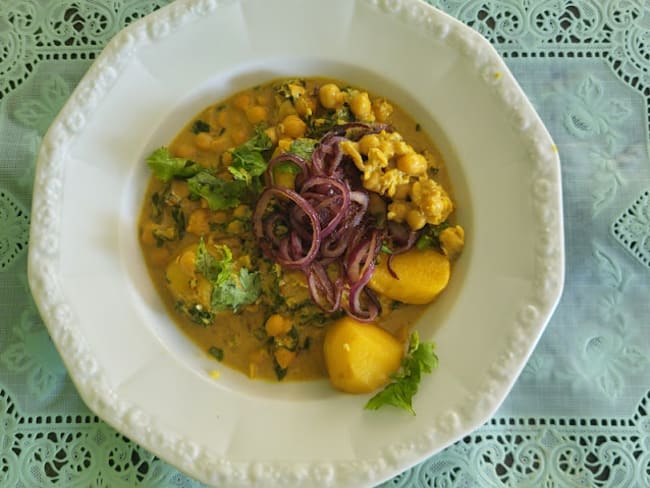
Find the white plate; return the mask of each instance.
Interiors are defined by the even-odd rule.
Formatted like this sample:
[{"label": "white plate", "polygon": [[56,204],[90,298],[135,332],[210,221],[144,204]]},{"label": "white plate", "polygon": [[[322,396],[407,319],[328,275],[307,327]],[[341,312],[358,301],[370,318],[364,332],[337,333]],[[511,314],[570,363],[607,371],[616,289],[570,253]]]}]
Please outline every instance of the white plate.
[{"label": "white plate", "polygon": [[[559,160],[551,138],[502,61],[484,39],[460,23],[417,0],[306,1],[302,0],[179,0],[117,34],[86,75],[48,132],[40,153],[34,190],[28,277],[40,311],[83,399],[99,416],[134,441],[203,482],[223,486],[363,486],[378,483],[426,458],[485,422],[505,397],[540,335],[561,294],[564,267]],[[448,289],[416,325],[423,339],[437,342],[441,366],[423,381],[415,401],[416,417],[388,407],[376,412],[362,410],[367,397],[337,394],[326,381],[277,385],[253,381],[222,367],[219,381],[207,376],[214,364],[172,325],[149,281],[136,238],[136,222],[148,173],[143,160],[152,149],[167,143],[197,111],[237,90],[274,77],[320,75],[341,79],[391,98],[413,115],[434,138],[447,161],[458,204],[457,220],[466,228],[468,242]]]}]

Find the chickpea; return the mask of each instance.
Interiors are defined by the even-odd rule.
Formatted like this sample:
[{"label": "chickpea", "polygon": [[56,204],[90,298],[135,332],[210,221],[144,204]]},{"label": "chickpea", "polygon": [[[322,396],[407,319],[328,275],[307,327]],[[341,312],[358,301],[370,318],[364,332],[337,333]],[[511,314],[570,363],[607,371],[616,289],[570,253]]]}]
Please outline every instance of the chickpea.
[{"label": "chickpea", "polygon": [[183,143],[177,146],[174,152],[177,157],[184,158],[188,159],[194,157],[195,153],[195,149],[193,145]]},{"label": "chickpea", "polygon": [[274,146],[278,141],[278,138],[277,129],[274,127],[270,127],[266,129],[265,128],[265,132],[271,141],[271,142]]},{"label": "chickpea", "polygon": [[426,223],[426,219],[419,210],[415,209],[411,209],[406,216],[406,220],[412,230],[418,230],[424,227]]},{"label": "chickpea", "polygon": [[198,236],[206,234],[210,231],[209,219],[210,217],[210,211],[204,208],[200,208],[193,211],[190,215],[187,223],[186,230],[189,232]]},{"label": "chickpea", "polygon": [[242,204],[235,208],[233,212],[233,216],[237,218],[245,218],[249,216],[250,214],[250,210],[249,206],[245,205]]},{"label": "chickpea", "polygon": [[211,301],[212,288],[212,284],[206,279],[200,276],[198,278],[196,287],[197,297],[200,304],[209,304]]},{"label": "chickpea", "polygon": [[243,111],[245,111],[251,103],[251,99],[250,95],[246,93],[242,93],[242,94],[237,95],[233,101],[233,105]]},{"label": "chickpea", "polygon": [[183,253],[179,258],[179,264],[184,273],[189,276],[193,276],[195,274],[196,266],[196,255],[194,251],[188,250]]},{"label": "chickpea", "polygon": [[295,101],[295,111],[302,117],[306,117],[311,115],[315,112],[316,108],[316,101],[314,98],[307,96],[302,96]]},{"label": "chickpea", "polygon": [[211,145],[213,138],[208,133],[204,132],[199,132],[195,137],[195,144],[199,149],[204,150],[211,150]]},{"label": "chickpea", "polygon": [[238,146],[244,143],[249,137],[249,131],[242,127],[238,127],[240,128],[235,128],[232,132],[231,136],[234,144]]},{"label": "chickpea", "polygon": [[291,322],[281,315],[279,314],[272,314],[267,320],[265,324],[265,329],[267,334],[272,337],[280,336],[289,332],[292,326]]},{"label": "chickpea", "polygon": [[387,121],[393,112],[393,107],[390,103],[383,99],[376,99],[372,104],[375,117],[377,121],[382,123]]},{"label": "chickpea", "polygon": [[268,116],[268,112],[266,108],[260,105],[255,105],[246,109],[246,116],[248,120],[251,124],[258,124],[262,122],[267,120]]},{"label": "chickpea", "polygon": [[305,122],[301,118],[296,115],[287,115],[283,120],[281,124],[281,132],[286,136],[292,138],[298,138],[304,136],[307,127]]},{"label": "chickpea", "polygon": [[285,100],[279,106],[277,111],[278,119],[282,119],[289,115],[296,113],[296,109],[290,100]]},{"label": "chickpea", "polygon": [[240,221],[233,221],[228,224],[226,229],[229,234],[232,234],[236,235],[242,233],[245,229],[243,223]]},{"label": "chickpea", "polygon": [[217,152],[221,152],[232,145],[232,142],[230,138],[226,136],[220,136],[213,139],[210,146],[211,150]]},{"label": "chickpea", "polygon": [[377,148],[380,146],[380,142],[379,137],[375,134],[369,134],[364,136],[360,139],[358,144],[359,150],[361,154],[367,155],[372,148]]},{"label": "chickpea", "polygon": [[370,98],[367,92],[359,92],[352,97],[350,101],[350,108],[353,113],[358,119],[365,120],[369,120],[372,114]]},{"label": "chickpea", "polygon": [[259,105],[270,105],[272,100],[271,101],[271,97],[269,93],[263,93],[265,94],[261,94],[257,95],[256,99],[256,103]]},{"label": "chickpea", "polygon": [[342,104],[343,100],[343,95],[339,88],[336,84],[328,83],[320,87],[319,92],[319,99],[322,106],[328,109],[336,109]]},{"label": "chickpea", "polygon": [[224,223],[228,220],[228,216],[226,212],[224,211],[217,211],[212,213],[212,220],[216,223]]},{"label": "chickpea", "polygon": [[227,109],[222,109],[222,110],[218,112],[216,119],[218,124],[219,125],[223,127],[227,126],[230,122],[231,117],[230,116],[230,111]]},{"label": "chickpea", "polygon": [[410,175],[416,176],[424,174],[428,168],[428,163],[425,157],[415,152],[411,152],[400,156],[397,160],[396,165],[398,169]]},{"label": "chickpea", "polygon": [[225,151],[221,156],[221,162],[225,165],[230,165],[233,161],[233,159],[232,155],[230,151]]}]

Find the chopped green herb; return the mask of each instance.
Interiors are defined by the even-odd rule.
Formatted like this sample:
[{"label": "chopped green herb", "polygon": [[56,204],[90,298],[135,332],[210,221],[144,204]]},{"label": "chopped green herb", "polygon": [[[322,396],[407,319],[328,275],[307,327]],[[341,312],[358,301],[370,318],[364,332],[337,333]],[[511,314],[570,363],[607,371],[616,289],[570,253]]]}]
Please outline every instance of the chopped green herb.
[{"label": "chopped green herb", "polygon": [[208,353],[212,356],[218,361],[222,361],[224,356],[224,353],[223,349],[213,346],[209,348]]},{"label": "chopped green herb", "polygon": [[415,412],[412,406],[412,398],[417,393],[422,374],[431,372],[438,366],[438,359],[434,351],[436,345],[432,342],[420,342],[417,332],[413,332],[410,337],[408,352],[402,362],[400,370],[391,376],[392,382],[368,401],[365,408],[371,410],[375,410],[385,405],[391,405],[405,410],[415,416]]},{"label": "chopped green herb", "polygon": [[393,254],[393,250],[384,243],[382,243],[380,251],[387,254]]},{"label": "chopped green herb", "polygon": [[252,304],[258,299],[261,293],[260,277],[258,272],[251,272],[245,268],[240,268],[238,272],[234,269],[232,254],[229,247],[224,245],[216,246],[222,257],[218,259],[208,252],[204,241],[201,239],[197,248],[196,268],[213,286],[211,297],[211,308],[216,311],[230,309],[237,312],[241,306]]},{"label": "chopped green herb", "polygon": [[189,307],[182,301],[178,301],[175,305],[176,310],[185,314],[189,317],[191,321],[195,323],[204,327],[211,325],[213,318],[213,314],[207,310],[200,304],[195,304]]},{"label": "chopped green herb", "polygon": [[196,197],[202,197],[207,201],[208,205],[211,210],[222,210],[237,207],[241,202],[247,193],[247,186],[245,182],[241,181],[226,181],[216,177],[206,171],[201,171],[194,176],[187,180],[191,194]]},{"label": "chopped green herb", "polygon": [[262,153],[272,147],[272,142],[270,138],[261,127],[257,127],[253,137],[241,145],[234,149],[231,153],[233,161],[228,170],[236,180],[243,181],[250,184],[253,178],[262,175],[266,169],[267,165]]},{"label": "chopped green herb", "polygon": [[301,171],[300,167],[292,161],[283,161],[275,164],[273,168],[274,175],[281,174],[287,174],[298,175]]},{"label": "chopped green herb", "polygon": [[301,95],[301,88],[304,88],[305,82],[302,80],[296,79],[298,80],[290,80],[275,86],[274,89],[278,95],[286,99],[293,101],[297,100]]},{"label": "chopped green herb", "polygon": [[[316,139],[304,138],[298,138],[292,142],[288,152],[295,155],[300,157],[306,160],[310,159],[315,147],[318,142]],[[296,164],[291,166],[297,168]]]},{"label": "chopped green herb", "polygon": [[210,130],[210,125],[207,123],[201,120],[197,120],[193,123],[191,131],[195,134],[201,133],[204,132],[209,132]]},{"label": "chopped green herb", "polygon": [[421,130],[421,124],[417,123],[416,122],[415,130],[416,132],[420,132]]},{"label": "chopped green herb", "polygon": [[171,210],[171,214],[176,226],[176,232],[178,239],[182,239],[184,237],[186,229],[186,220],[185,215],[180,205],[174,205]]},{"label": "chopped green herb", "polygon": [[173,177],[186,178],[196,175],[202,168],[196,163],[186,159],[173,157],[166,147],[161,147],[152,153],[147,159],[147,164],[151,169],[155,177],[164,182],[170,181]]},{"label": "chopped green herb", "polygon": [[178,237],[177,231],[175,227],[157,227],[152,230],[152,234],[156,240],[157,247],[162,247],[166,241],[171,241],[176,240]]},{"label": "chopped green herb", "polygon": [[296,327],[292,327],[287,334],[282,335],[274,337],[274,346],[277,348],[281,347],[286,349],[290,351],[295,351],[299,344],[299,333]]},{"label": "chopped green herb", "polygon": [[440,248],[439,234],[451,225],[446,221],[445,221],[440,224],[436,225],[427,224],[417,241],[415,245],[418,250],[423,250],[431,248]]},{"label": "chopped green herb", "polygon": [[282,368],[278,363],[276,359],[274,357],[273,362],[274,371],[278,380],[281,380],[286,376],[287,372],[287,368]]},{"label": "chopped green herb", "polygon": [[237,312],[241,306],[252,304],[260,297],[260,277],[258,272],[251,272],[245,268],[241,268],[238,274],[232,272],[227,279],[219,286],[214,286],[211,298],[212,302],[212,308],[216,310],[231,309]]}]

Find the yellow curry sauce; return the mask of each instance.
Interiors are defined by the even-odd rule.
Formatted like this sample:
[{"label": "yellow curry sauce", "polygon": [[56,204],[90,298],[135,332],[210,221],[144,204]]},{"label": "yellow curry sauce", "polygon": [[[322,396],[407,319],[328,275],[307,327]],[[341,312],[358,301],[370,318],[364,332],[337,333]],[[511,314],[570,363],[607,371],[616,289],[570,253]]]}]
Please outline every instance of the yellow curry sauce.
[{"label": "yellow curry sauce", "polygon": [[[393,103],[337,81],[315,78],[296,80],[278,80],[243,91],[198,113],[168,146],[151,155],[148,162],[154,173],[145,195],[139,223],[140,243],[151,278],[175,322],[199,347],[217,360],[254,378],[304,380],[327,377],[322,344],[328,325],[346,314],[344,309],[329,314],[313,302],[305,275],[300,269],[286,269],[263,253],[252,228],[257,199],[269,177],[250,168],[288,151],[308,158],[322,136],[339,125],[359,121],[370,125],[387,124],[391,130],[376,130],[340,143],[341,153],[370,195],[368,211],[378,215],[378,226],[392,220],[417,235],[416,248],[433,248],[448,267],[463,246],[463,229],[450,223],[452,207],[448,177],[438,150],[416,122]],[[407,285],[418,282],[417,271],[394,259],[403,274],[395,286],[386,265],[391,252],[383,243],[375,279],[369,283],[381,305],[381,313],[374,321],[404,343],[424,306]],[[292,189],[300,172],[290,163],[274,167],[273,184]],[[237,171],[237,164],[250,164],[249,170]],[[448,276],[442,278],[440,289],[445,287]]]}]

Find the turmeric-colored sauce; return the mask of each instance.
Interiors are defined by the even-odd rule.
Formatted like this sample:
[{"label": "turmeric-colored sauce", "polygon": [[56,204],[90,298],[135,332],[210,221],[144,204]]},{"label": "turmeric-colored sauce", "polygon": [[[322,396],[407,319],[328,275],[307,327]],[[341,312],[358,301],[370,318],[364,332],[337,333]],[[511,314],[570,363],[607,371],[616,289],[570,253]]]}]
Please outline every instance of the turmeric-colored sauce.
[{"label": "turmeric-colored sauce", "polygon": [[[245,90],[208,107],[195,116],[166,147],[159,149],[147,161],[154,172],[145,194],[139,222],[139,240],[152,281],[176,324],[197,346],[217,360],[254,378],[273,380],[306,380],[327,377],[322,346],[328,326],[348,313],[344,306],[331,314],[313,301],[305,272],[281,266],[261,250],[259,237],[253,232],[257,198],[269,182],[264,167],[273,158],[285,152],[296,152],[307,159],[327,131],[346,123],[385,124],[390,130],[376,130],[358,139],[339,143],[343,159],[370,196],[368,211],[377,216],[377,226],[392,221],[418,236],[412,252],[434,251],[444,266],[439,277],[424,277],[407,253],[394,259],[394,266],[400,270],[399,283],[387,265],[391,251],[385,249],[376,259],[376,271],[368,285],[382,307],[374,322],[405,344],[412,326],[428,303],[443,289],[449,277],[449,265],[463,246],[463,229],[449,222],[453,208],[447,174],[440,154],[416,121],[390,101],[339,81],[317,78],[274,81]],[[286,164],[273,174],[273,183],[293,190],[299,171]]]}]

